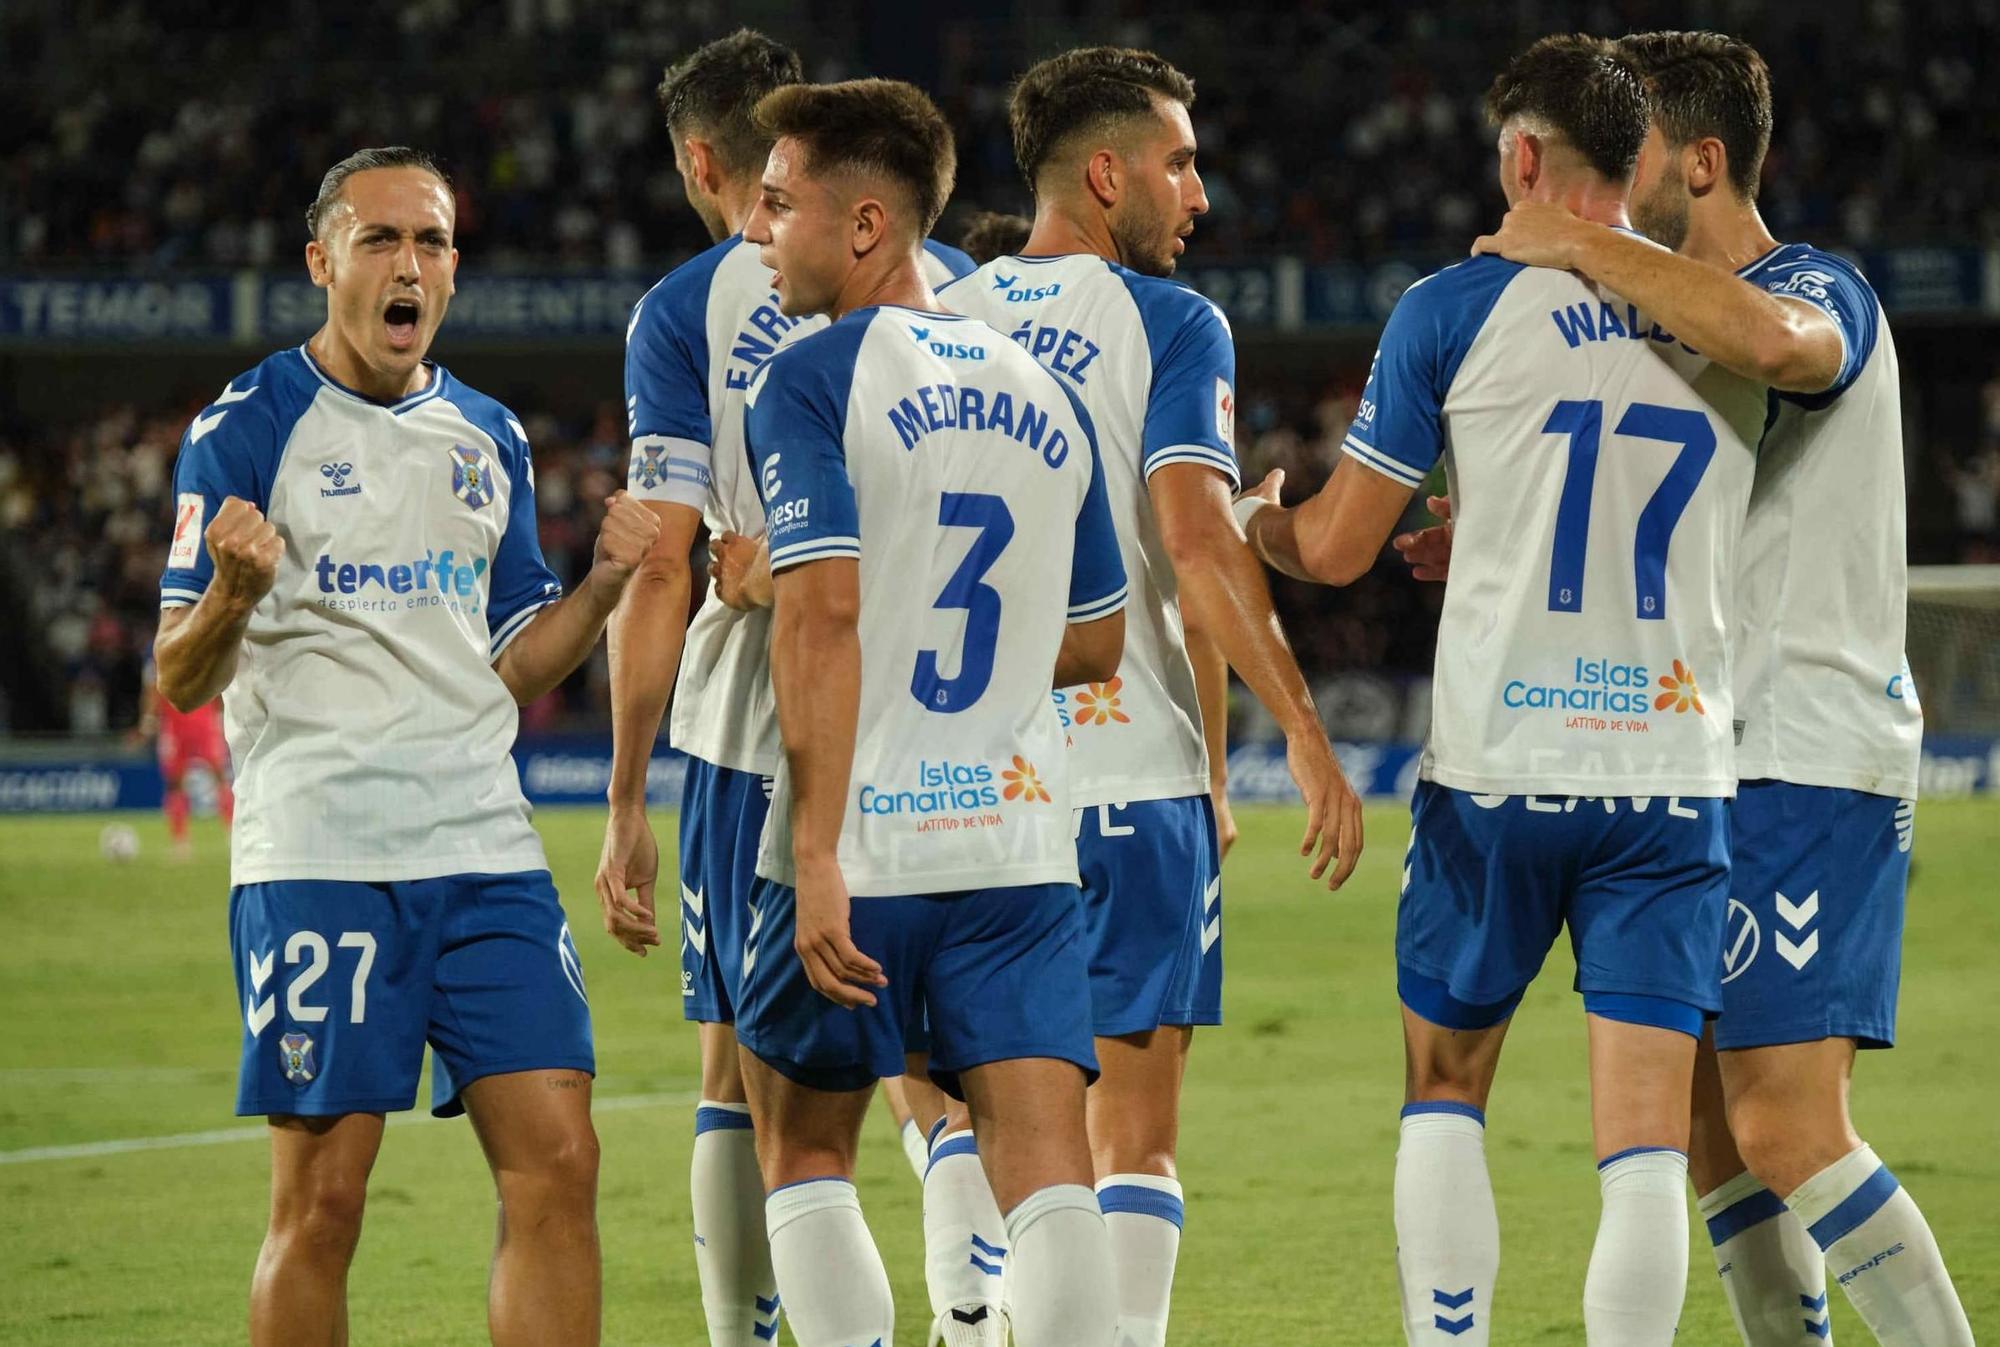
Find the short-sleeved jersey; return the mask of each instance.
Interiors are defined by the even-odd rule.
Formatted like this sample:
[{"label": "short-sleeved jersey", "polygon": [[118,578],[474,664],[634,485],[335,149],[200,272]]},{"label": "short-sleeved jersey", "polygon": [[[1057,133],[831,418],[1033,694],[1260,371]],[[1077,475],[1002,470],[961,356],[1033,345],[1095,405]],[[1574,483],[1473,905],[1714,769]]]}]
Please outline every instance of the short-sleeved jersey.
[{"label": "short-sleeved jersey", "polygon": [[1734,793],[1730,655],[1738,547],[1765,407],[1764,390],[1695,355],[1635,306],[1573,275],[1482,256],[1432,275],[1406,291],[1389,318],[1344,452],[1412,488],[1443,461],[1455,514],[1453,558],[1438,635],[1432,728],[1420,773],[1446,786],[1483,793],[1595,796],[1726,796]]},{"label": "short-sleeved jersey", "polygon": [[[658,282],[637,304],[628,328],[625,383],[632,450],[626,487],[638,499],[677,502],[701,511],[710,533],[733,531],[753,536],[763,529],[762,508],[743,449],[743,400],[754,374],[783,342],[826,326],[824,318],[790,319],[783,314],[757,246],[734,235],[692,259]],[[672,703],[668,735],[673,746],[715,765],[767,775],[776,771],[780,753],[768,673],[769,610],[746,613],[729,608],[712,591],[688,627]],[[971,259],[957,249],[926,241],[925,276],[934,287],[972,269]]]},{"label": "short-sleeved jersey", "polygon": [[1200,708],[1179,607],[1177,581],[1161,537],[1147,485],[1152,472],[1171,463],[1199,463],[1240,486],[1233,445],[1235,361],[1232,335],[1220,309],[1181,283],[1135,273],[1093,255],[999,258],[939,293],[942,304],[991,323],[1049,368],[1085,405],[1097,430],[1110,502],[1132,591],[1124,654],[1115,684],[1062,689],[1056,696],[1070,730],[1073,797],[1080,806],[1203,794],[1209,782]]},{"label": "short-sleeved jersey", "polygon": [[189,425],[175,466],[175,528],[160,595],[163,608],[197,603],[213,576],[202,533],[231,495],[257,505],[285,542],[274,586],[253,611],[223,706],[238,795],[232,842],[232,883],[303,879],[386,881],[546,868],[510,752],[519,722],[516,705],[492,663],[561,588],[539,550],[529,445],[512,413],[432,364],[425,389],[392,405],[377,403],[334,382],[302,347],[277,353],[234,381]]},{"label": "short-sleeved jersey", "polygon": [[1737,764],[1741,776],[1914,799],[1917,789],[1923,713],[1904,656],[1907,604],[1906,509],[1898,363],[1890,331],[1872,287],[1847,260],[1807,245],[1782,245],[1739,273],[1767,291],[1821,308],[1839,327],[1845,349],[1842,369],[1833,387],[1817,395],[1773,394],[1744,531],[1736,651]]},{"label": "short-sleeved jersey", "polygon": [[[1107,618],[1125,605],[1126,583],[1089,416],[1055,377],[986,324],[953,315],[881,306],[857,311],[782,350],[750,390],[748,437],[766,508],[773,571],[831,558],[859,558],[862,666],[857,740],[838,857],[851,894],[917,894],[1078,880],[1062,724],[1048,692],[1066,624]],[[789,771],[780,765],[757,865],[760,876],[793,883]]]}]

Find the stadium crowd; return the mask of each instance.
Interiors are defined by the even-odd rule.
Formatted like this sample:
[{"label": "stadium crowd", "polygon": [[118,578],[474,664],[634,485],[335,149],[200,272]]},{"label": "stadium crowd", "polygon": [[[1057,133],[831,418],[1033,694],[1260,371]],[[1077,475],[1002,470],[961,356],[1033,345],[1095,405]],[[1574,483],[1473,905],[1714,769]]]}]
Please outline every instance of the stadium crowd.
[{"label": "stadium crowd", "polygon": [[[652,93],[663,63],[711,28],[715,6],[520,0],[496,7],[457,0],[198,7],[99,1],[6,6],[0,36],[13,68],[0,102],[0,268],[101,267],[139,270],[290,264],[297,244],[300,186],[354,145],[408,142],[429,147],[458,175],[458,241],[484,267],[657,270],[707,242],[681,195]],[[1834,0],[1808,7],[1628,0],[1594,5],[1520,4],[1444,13],[1428,4],[1350,9],[1330,3],[1277,5],[1248,25],[1239,11],[1075,3],[1023,26],[1009,6],[971,12],[945,7],[913,24],[791,34],[824,59],[808,73],[825,80],[866,70],[911,76],[936,91],[961,140],[958,204],[1018,209],[1026,203],[1005,130],[1005,82],[1026,60],[1085,31],[1192,59],[1199,54],[1196,120],[1213,212],[1202,228],[1203,260],[1285,253],[1317,261],[1462,249],[1493,194],[1477,103],[1494,51],[1571,21],[1602,30],[1705,25],[1751,32],[1774,65],[1777,133],[1765,170],[1764,215],[1777,234],[1832,244],[2000,240],[2000,87],[1975,73],[2000,61],[2000,10],[1906,0]],[[774,21],[774,30],[844,23],[826,7]],[[227,69],[238,75],[220,85],[202,73]]]}]

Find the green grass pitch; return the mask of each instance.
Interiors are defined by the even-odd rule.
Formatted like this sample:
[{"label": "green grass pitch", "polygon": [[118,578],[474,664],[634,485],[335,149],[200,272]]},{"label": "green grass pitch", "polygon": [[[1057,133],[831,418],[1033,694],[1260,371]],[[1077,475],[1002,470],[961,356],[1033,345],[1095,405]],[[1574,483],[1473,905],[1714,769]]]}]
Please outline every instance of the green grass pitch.
[{"label": "green grass pitch", "polygon": [[[133,818],[145,846],[136,863],[114,866],[98,857],[99,817],[0,821],[0,1343],[13,1344],[216,1344],[242,1340],[246,1287],[264,1223],[267,1157],[261,1138],[54,1159],[23,1158],[28,1149],[229,1129],[241,1019],[227,958],[224,840],[212,823],[198,831],[199,861],[170,866],[157,820]],[[1345,893],[1314,891],[1296,862],[1297,811],[1246,809],[1226,878],[1227,1026],[1198,1035],[1187,1094],[1181,1170],[1189,1201],[1171,1334],[1176,1347],[1254,1343],[1400,1344],[1389,1195],[1402,1081],[1390,944],[1406,814],[1381,806],[1368,812],[1370,850]],[[2000,803],[1928,803],[1919,812],[1898,1051],[1863,1056],[1855,1089],[1858,1124],[1928,1213],[1976,1327],[2000,1334],[2000,1085],[1996,1085],[1992,1009],[2000,983],[2000,910],[1990,867]],[[586,961],[598,1043],[607,1344],[705,1344],[689,1240],[686,1176],[695,1074],[695,1036],[680,1020],[673,947],[640,962],[602,936],[589,887],[601,815],[545,810],[538,819]],[[1581,1344],[1580,1288],[1598,1207],[1588,1128],[1582,1017],[1563,948],[1523,1004],[1491,1106],[1490,1152],[1504,1235],[1494,1342]],[[489,1180],[463,1121],[391,1126],[377,1170],[350,1293],[356,1344],[483,1344],[483,1289],[493,1213]],[[896,1285],[899,1343],[919,1343],[926,1323],[918,1188],[881,1112],[871,1119],[860,1175],[864,1204]],[[1698,1223],[1681,1343],[1735,1342]],[[1837,1341],[1867,1340],[1836,1296]]]}]

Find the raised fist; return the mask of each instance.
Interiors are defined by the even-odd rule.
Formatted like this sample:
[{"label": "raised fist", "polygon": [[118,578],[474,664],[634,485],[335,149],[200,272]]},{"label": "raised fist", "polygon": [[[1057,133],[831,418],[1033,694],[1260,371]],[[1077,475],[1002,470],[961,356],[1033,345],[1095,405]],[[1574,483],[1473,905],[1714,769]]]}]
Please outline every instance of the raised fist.
[{"label": "raised fist", "polygon": [[622,587],[631,577],[653,546],[660,532],[659,522],[653,512],[621,489],[606,499],[606,512],[595,546],[593,569],[614,585]]},{"label": "raised fist", "polygon": [[232,496],[225,499],[203,535],[214,568],[211,590],[219,590],[225,598],[253,607],[272,589],[285,544],[274,527],[251,502]]}]

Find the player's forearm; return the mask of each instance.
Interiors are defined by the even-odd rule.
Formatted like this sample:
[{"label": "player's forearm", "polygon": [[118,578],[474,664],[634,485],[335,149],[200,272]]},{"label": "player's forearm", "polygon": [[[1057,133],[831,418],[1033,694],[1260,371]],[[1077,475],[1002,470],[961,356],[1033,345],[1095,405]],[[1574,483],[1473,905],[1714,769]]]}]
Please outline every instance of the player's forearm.
[{"label": "player's forearm", "polygon": [[596,643],[619,600],[622,586],[603,580],[594,570],[575,590],[541,609],[506,647],[494,667],[518,705],[526,705],[551,691],[582,663]]},{"label": "player's forearm", "polygon": [[685,556],[648,561],[634,577],[608,624],[607,635],[611,698],[613,753],[608,799],[613,807],[643,807],[646,796],[646,779],[654,745],[668,703],[684,647],[691,578]]},{"label": "player's forearm", "polygon": [[1300,550],[1299,517],[1302,507],[1268,506],[1251,515],[1244,527],[1250,550],[1259,561],[1292,578],[1317,583],[1322,582],[1307,566]]},{"label": "player's forearm", "polygon": [[789,770],[794,857],[801,863],[834,859],[844,817],[857,730],[861,659],[857,624],[850,613],[820,609],[809,603],[786,603],[781,596],[774,613],[771,654],[774,698]]},{"label": "player's forearm", "polygon": [[1224,788],[1227,778],[1227,751],[1229,666],[1221,648],[1183,607],[1187,619],[1187,648],[1194,674],[1212,790]]},{"label": "player's forearm", "polygon": [[[1255,557],[1235,539],[1233,529],[1216,528],[1195,551],[1174,560],[1183,612],[1190,629],[1202,633],[1289,735],[1319,726],[1318,714],[1272,604],[1268,583]],[[1275,508],[1259,511],[1259,517],[1275,512]]]},{"label": "player's forearm", "polygon": [[1842,353],[1838,333],[1816,312],[1782,299],[1716,267],[1660,249],[1630,235],[1599,226],[1586,232],[1575,248],[1574,269],[1629,302],[1688,347],[1743,377],[1784,391],[1819,392],[1831,386],[1839,374]]},{"label": "player's forearm", "polygon": [[255,603],[232,598],[211,587],[194,606],[163,610],[154,647],[157,686],[167,701],[179,711],[191,711],[220,695],[234,679],[242,643]]},{"label": "player's forearm", "polygon": [[1066,626],[1053,674],[1052,687],[1058,689],[1096,682],[1106,682],[1115,676],[1123,654],[1125,627],[1125,611],[1121,609],[1105,617],[1091,621],[1070,623]]}]

